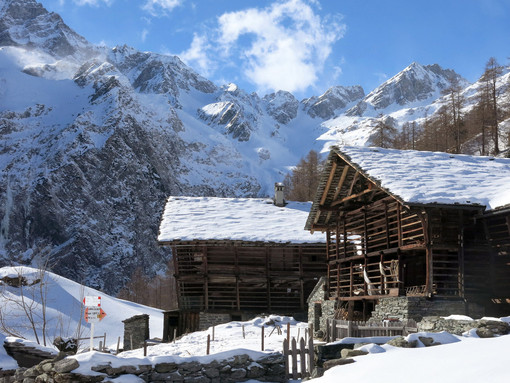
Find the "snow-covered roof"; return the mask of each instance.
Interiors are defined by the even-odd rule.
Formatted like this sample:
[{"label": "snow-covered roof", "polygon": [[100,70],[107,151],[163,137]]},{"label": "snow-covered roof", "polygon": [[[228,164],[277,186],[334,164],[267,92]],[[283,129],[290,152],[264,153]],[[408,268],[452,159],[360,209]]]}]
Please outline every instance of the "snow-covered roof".
[{"label": "snow-covered roof", "polygon": [[473,156],[433,152],[345,146],[343,147],[333,147],[334,151],[349,162],[369,178],[377,183],[386,190],[406,203],[426,204],[431,203],[443,204],[482,205],[488,210],[494,209],[510,204],[510,159],[505,159],[482,156]]},{"label": "snow-covered roof", "polygon": [[311,234],[303,229],[312,204],[308,202],[290,202],[284,207],[276,207],[271,199],[255,198],[182,197],[169,197],[167,201],[160,226],[159,242],[202,240],[222,240],[288,243],[313,243],[326,242],[322,234]]}]

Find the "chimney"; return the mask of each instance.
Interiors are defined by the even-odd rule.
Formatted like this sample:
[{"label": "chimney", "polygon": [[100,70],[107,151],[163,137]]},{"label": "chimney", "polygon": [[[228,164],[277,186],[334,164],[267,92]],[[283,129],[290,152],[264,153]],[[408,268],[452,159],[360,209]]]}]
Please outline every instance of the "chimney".
[{"label": "chimney", "polygon": [[279,182],[275,183],[275,191],[274,204],[277,206],[282,207],[286,205],[284,198],[284,187],[283,183],[277,183]]}]

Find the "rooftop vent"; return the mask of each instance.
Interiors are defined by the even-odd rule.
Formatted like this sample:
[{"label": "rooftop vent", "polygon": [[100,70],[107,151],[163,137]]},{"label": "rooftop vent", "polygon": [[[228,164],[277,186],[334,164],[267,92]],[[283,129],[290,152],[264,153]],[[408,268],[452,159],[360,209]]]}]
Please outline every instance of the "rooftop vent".
[{"label": "rooftop vent", "polygon": [[281,207],[285,206],[284,191],[284,187],[283,183],[277,183],[279,182],[275,183],[275,191],[274,204],[277,206]]}]

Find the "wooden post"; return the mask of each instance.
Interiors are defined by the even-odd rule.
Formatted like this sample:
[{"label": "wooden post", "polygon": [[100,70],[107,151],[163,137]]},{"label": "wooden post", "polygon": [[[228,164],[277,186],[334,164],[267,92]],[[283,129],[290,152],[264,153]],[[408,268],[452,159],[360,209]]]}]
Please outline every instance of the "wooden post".
[{"label": "wooden post", "polygon": [[207,338],[207,346],[206,355],[209,355],[210,351],[210,336],[208,333]]},{"label": "wooden post", "polygon": [[120,337],[119,335],[117,345],[116,354],[118,354],[120,349]]},{"label": "wooden post", "polygon": [[103,352],[106,348],[106,331],[104,334],[103,350]]},{"label": "wooden post", "polygon": [[284,339],[283,346],[284,363],[285,369],[285,377],[287,380],[290,376],[289,363],[289,343],[288,339]]},{"label": "wooden post", "polygon": [[215,339],[215,326],[212,326],[212,341],[216,340]]},{"label": "wooden post", "polygon": [[297,366],[297,345],[296,338],[292,338],[291,347],[292,368],[292,377],[294,380],[298,379]]},{"label": "wooden post", "polygon": [[245,339],[245,327],[246,326],[242,325],[242,329],[243,339]]},{"label": "wooden post", "polygon": [[313,371],[314,367],[314,356],[315,358],[314,352],[313,341],[313,337],[310,337],[308,343],[308,369],[309,375],[311,375]]},{"label": "wooden post", "polygon": [[174,329],[173,340],[173,341],[175,345],[177,334],[177,328]]},{"label": "wooden post", "polygon": [[143,345],[144,353],[144,357],[147,356],[147,341],[145,340]]},{"label": "wooden post", "polygon": [[264,351],[264,327],[262,324],[261,331],[261,350]]},{"label": "wooden post", "polygon": [[301,379],[304,379],[306,375],[306,357],[305,340],[302,338],[301,337],[300,344],[300,359],[301,375]]},{"label": "wooden post", "polygon": [[100,353],[103,349],[103,342],[101,341],[99,341],[99,346],[98,350]]},{"label": "wooden post", "polygon": [[290,342],[290,322],[288,322],[287,325],[287,342]]}]

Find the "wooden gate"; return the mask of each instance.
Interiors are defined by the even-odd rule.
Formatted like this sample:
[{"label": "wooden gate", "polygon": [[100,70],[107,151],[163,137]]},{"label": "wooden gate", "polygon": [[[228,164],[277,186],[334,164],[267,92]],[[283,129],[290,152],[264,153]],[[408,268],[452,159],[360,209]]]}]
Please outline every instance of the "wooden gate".
[{"label": "wooden gate", "polygon": [[310,376],[314,368],[314,357],[313,338],[311,335],[306,342],[304,338],[299,339],[299,347],[295,337],[293,337],[289,345],[288,339],[285,339],[283,345],[283,352],[285,364],[285,375],[286,379],[303,379]]}]

